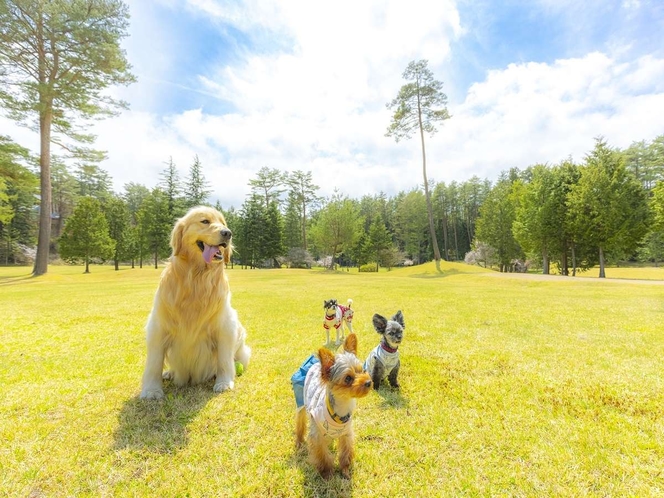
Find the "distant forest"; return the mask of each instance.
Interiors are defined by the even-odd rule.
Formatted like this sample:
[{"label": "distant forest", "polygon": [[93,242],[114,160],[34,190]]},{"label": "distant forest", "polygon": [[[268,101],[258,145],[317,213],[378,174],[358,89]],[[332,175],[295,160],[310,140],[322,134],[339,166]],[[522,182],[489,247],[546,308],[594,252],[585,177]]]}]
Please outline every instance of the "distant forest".
[{"label": "distant forest", "polygon": [[[464,261],[510,272],[536,268],[547,274],[554,266],[559,273],[572,275],[590,267],[628,259],[656,263],[664,259],[664,134],[649,142],[640,141],[621,151],[599,138],[580,164],[567,159],[558,164],[539,164],[503,171],[495,182],[475,176],[463,182],[439,182],[431,185],[435,224],[442,257],[449,261]],[[322,199],[310,172],[301,170],[286,172],[263,166],[249,183],[251,191],[240,208],[221,209],[234,236],[235,255],[231,264],[252,268],[268,267],[357,266],[364,272],[433,260],[424,191],[419,187],[390,196],[382,193],[353,199],[339,192]],[[155,188],[128,182],[122,192],[112,192],[110,175],[96,164],[80,164],[72,168],[53,156],[51,173],[52,193],[50,257],[70,262],[113,262],[117,265],[157,265],[170,255],[169,240],[173,223],[192,206],[210,203],[211,186],[204,176],[200,160],[195,155],[185,178],[180,178],[174,161],[168,160]],[[0,137],[0,264],[28,264],[34,256],[38,225],[39,183],[37,160],[8,137]]]}]

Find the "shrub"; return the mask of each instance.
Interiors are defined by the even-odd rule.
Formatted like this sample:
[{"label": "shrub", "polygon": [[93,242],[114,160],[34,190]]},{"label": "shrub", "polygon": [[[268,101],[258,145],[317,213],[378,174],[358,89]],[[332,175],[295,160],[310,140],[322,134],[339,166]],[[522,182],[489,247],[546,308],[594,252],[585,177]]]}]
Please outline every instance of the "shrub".
[{"label": "shrub", "polygon": [[377,264],[374,262],[370,263],[368,263],[360,266],[359,271],[360,272],[376,272],[378,271]]}]

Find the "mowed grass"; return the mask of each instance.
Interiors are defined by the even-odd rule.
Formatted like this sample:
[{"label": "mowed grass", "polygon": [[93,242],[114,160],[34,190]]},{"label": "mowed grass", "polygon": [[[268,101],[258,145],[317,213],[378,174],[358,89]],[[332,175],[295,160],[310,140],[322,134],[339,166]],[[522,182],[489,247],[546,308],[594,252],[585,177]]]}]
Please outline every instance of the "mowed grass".
[{"label": "mowed grass", "polygon": [[[145,356],[144,327],[161,270],[93,267],[87,276],[80,267],[51,267],[46,277],[29,278],[30,268],[0,268],[0,496],[360,496],[653,496],[664,494],[664,288],[660,283],[604,282],[592,279],[505,278],[460,264],[443,264],[441,276],[431,264],[375,274],[297,270],[229,270],[234,303],[249,334],[248,343],[253,349],[252,362],[231,393],[212,394],[212,384],[178,389],[166,384],[164,402],[145,402],[137,399]],[[294,401],[289,378],[304,359],[324,342],[322,301],[331,297],[354,300],[355,322],[362,357],[379,342],[370,322],[374,312],[388,315],[403,309],[407,328],[401,354],[400,392],[385,387],[361,400],[355,417],[356,459],[352,479],[322,480],[293,445]]]}]

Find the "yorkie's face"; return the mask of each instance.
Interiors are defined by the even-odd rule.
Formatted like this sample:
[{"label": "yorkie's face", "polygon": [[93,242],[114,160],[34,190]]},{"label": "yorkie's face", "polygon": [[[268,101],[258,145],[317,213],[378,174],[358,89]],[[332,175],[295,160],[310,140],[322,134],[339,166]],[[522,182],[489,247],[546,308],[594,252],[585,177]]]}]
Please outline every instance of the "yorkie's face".
[{"label": "yorkie's face", "polygon": [[329,382],[331,389],[333,395],[338,398],[360,398],[365,396],[371,391],[372,381],[370,375],[363,371],[363,365],[353,353],[346,352],[335,355],[334,363],[330,369]]}]

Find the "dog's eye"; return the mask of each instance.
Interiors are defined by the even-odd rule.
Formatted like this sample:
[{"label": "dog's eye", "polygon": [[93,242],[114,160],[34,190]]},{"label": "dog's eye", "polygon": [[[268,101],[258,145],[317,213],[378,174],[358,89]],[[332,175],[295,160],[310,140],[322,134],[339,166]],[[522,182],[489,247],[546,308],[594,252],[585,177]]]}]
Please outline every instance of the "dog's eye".
[{"label": "dog's eye", "polygon": [[205,219],[201,221],[201,223],[206,225],[210,224],[210,221],[206,219]]},{"label": "dog's eye", "polygon": [[353,377],[351,375],[347,375],[344,380],[347,385],[350,385],[353,381]]}]

